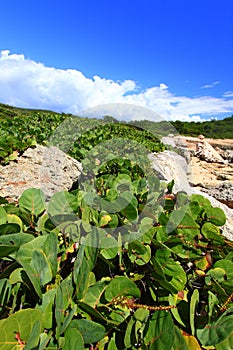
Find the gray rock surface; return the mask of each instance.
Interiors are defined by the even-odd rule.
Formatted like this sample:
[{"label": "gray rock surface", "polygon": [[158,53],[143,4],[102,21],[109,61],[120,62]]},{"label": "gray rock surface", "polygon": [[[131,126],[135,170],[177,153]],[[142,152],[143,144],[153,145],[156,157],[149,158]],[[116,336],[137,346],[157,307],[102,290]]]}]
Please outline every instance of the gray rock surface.
[{"label": "gray rock surface", "polygon": [[228,163],[233,163],[233,150],[220,150],[220,153],[223,159],[226,160],[227,160]]},{"label": "gray rock surface", "polygon": [[151,165],[159,179],[168,182],[172,181],[174,179],[175,182],[174,189],[175,192],[180,191],[184,191],[189,194],[191,192],[191,188],[187,179],[187,174],[189,171],[189,167],[185,159],[185,158],[173,151],[169,151],[165,151],[160,153],[153,153],[148,155],[150,162],[151,160]]},{"label": "gray rock surface", "polygon": [[78,179],[82,169],[81,163],[72,158],[56,147],[53,146],[49,147],[38,145],[34,148],[29,148],[19,157],[14,161],[5,166],[0,166],[0,195],[7,198],[10,201],[17,201],[17,200],[25,189],[30,188],[41,188],[45,194],[47,198],[50,198],[56,191],[69,190]]},{"label": "gray rock surface", "polygon": [[191,151],[188,149],[187,144],[186,142],[178,137],[174,138],[174,134],[173,136],[170,136],[162,137],[161,141],[166,145],[172,146],[176,150],[178,154],[185,158],[186,162],[189,163],[191,159]]},{"label": "gray rock surface", "polygon": [[231,182],[225,182],[220,185],[216,187],[212,188],[203,188],[203,191],[207,193],[219,201],[227,205],[228,207],[233,208],[233,183]]}]

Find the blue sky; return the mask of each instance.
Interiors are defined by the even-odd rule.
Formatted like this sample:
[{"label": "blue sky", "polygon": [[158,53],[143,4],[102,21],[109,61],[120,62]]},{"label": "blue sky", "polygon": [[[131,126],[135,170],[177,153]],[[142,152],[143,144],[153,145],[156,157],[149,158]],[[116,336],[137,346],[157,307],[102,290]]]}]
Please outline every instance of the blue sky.
[{"label": "blue sky", "polygon": [[0,102],[7,103],[22,107],[43,108],[66,112],[76,113],[99,104],[112,103],[128,103],[143,106],[163,115],[168,119],[193,120],[215,117],[222,118],[233,114],[233,0],[197,0],[193,1],[175,0],[93,0],[39,1],[13,0],[1,2],[0,23],[0,87]]}]

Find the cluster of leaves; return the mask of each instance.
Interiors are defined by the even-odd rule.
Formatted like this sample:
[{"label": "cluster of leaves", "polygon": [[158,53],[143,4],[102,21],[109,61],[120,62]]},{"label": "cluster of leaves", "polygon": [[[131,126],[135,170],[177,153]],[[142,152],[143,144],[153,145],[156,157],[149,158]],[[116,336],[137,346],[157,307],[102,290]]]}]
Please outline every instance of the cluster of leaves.
[{"label": "cluster of leaves", "polygon": [[[98,121],[98,126],[80,135],[73,145],[69,152],[71,156],[79,160],[81,160],[85,158],[90,150],[94,147],[109,140],[118,140],[117,142],[115,141],[115,145],[114,150],[116,147],[121,151],[125,140],[132,140],[136,143],[142,144],[146,147],[149,152],[160,152],[165,150],[165,147],[158,138],[151,133],[147,131],[134,126],[122,123],[108,123],[106,124]],[[90,119],[86,122],[90,123]],[[132,154],[134,151],[132,148]]]},{"label": "cluster of leaves", "polygon": [[0,216],[0,254],[1,262],[0,285],[0,340],[2,350],[22,348],[29,349],[109,349],[157,349],[161,350],[214,349],[220,350],[233,348],[233,308],[231,303],[233,279],[233,244],[221,235],[221,227],[226,221],[225,215],[220,209],[212,207],[209,201],[200,195],[193,195],[189,198],[185,193],[172,194],[172,183],[166,185],[153,175],[147,176],[131,160],[119,159],[102,165],[96,175],[95,184],[91,187],[91,181],[85,181],[76,189],[70,192],[56,192],[47,203],[44,195],[40,189],[28,189],[21,196],[17,204],[11,204],[1,197]]},{"label": "cluster of leaves", "polygon": [[[73,157],[80,161],[85,158],[89,151],[99,144],[114,138],[134,140],[134,142],[142,144],[151,152],[163,151],[166,147],[152,134],[145,130],[141,130],[136,127],[122,123],[112,123],[102,120],[92,119],[93,127],[90,127],[90,119],[86,118],[75,117],[70,115],[51,113],[53,112],[35,112],[22,116],[15,115],[0,118],[0,163],[6,164],[13,160],[29,147],[39,144],[52,144],[59,147],[70,154]],[[119,142],[117,147],[122,150],[122,141]]]},{"label": "cluster of leaves", "polygon": [[20,116],[9,117],[0,119],[0,163],[6,164],[10,161],[16,159],[18,155],[19,155],[29,147],[34,146],[38,143],[43,145],[48,138],[49,138],[52,133],[64,120],[67,116],[53,113],[38,112],[32,115]]}]

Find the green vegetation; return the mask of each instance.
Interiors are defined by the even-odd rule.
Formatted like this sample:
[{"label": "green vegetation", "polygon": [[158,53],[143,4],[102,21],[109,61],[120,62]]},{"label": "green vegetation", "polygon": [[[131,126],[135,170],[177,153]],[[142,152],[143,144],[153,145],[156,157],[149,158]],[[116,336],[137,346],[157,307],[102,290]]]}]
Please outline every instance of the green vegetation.
[{"label": "green vegetation", "polygon": [[3,106],[0,110],[0,162],[5,165],[11,160],[16,159],[18,154],[20,154],[28,148],[38,143],[44,145],[51,143],[58,146],[62,149],[66,150],[73,157],[80,161],[84,159],[90,149],[102,142],[116,138],[119,138],[118,149],[122,148],[122,143],[119,139],[124,139],[133,140],[138,143],[142,144],[151,152],[163,151],[165,148],[157,137],[151,133],[134,126],[122,123],[112,123],[105,120],[92,119],[90,124],[90,119],[63,114],[59,114],[51,112],[33,110],[29,110],[27,115],[26,110],[10,107],[8,108]]},{"label": "green vegetation", "polygon": [[34,145],[37,143],[43,144],[60,123],[64,121],[65,116],[50,112],[31,110],[20,109],[3,105],[0,105],[0,163],[5,164],[12,160],[16,159],[18,154],[20,154],[29,147]]},{"label": "green vegetation", "polygon": [[94,126],[90,132],[90,120],[57,113],[39,111],[25,112],[13,108],[14,115],[3,116],[6,107],[2,105],[0,140],[1,162],[5,164],[14,158],[14,152],[21,152],[29,146],[37,143],[58,145],[78,160],[82,160],[83,173],[78,184],[70,191],[57,192],[47,202],[41,189],[26,189],[16,203],[10,203],[0,196],[0,349],[7,350],[17,349],[34,350],[52,349],[147,350],[188,350],[208,349],[223,350],[233,348],[233,243],[223,236],[221,227],[226,223],[226,217],[221,209],[212,207],[209,200],[200,195],[187,196],[184,192],[173,193],[174,180],[169,185],[159,181],[147,164],[145,154],[146,150],[159,152],[165,148],[153,133],[142,130],[144,126],[116,123],[111,118],[106,120],[95,120]]},{"label": "green vegetation", "polygon": [[200,135],[204,135],[205,137],[218,139],[228,139],[226,138],[233,139],[233,116],[220,120],[214,120],[202,122],[191,122],[173,121],[169,123],[165,121],[157,123],[151,122],[146,120],[131,122],[140,127],[162,136],[168,135],[169,133],[174,134],[174,129],[178,134],[182,135],[196,137]]},{"label": "green vegetation", "polygon": [[233,116],[220,120],[214,120],[203,122],[182,122],[178,121],[172,122],[172,125],[177,129],[180,134],[190,136],[197,136],[201,134],[208,138],[231,139],[233,138]]},{"label": "green vegetation", "polygon": [[172,183],[167,186],[154,176],[146,176],[130,161],[120,159],[101,167],[96,177],[96,188],[91,191],[86,181],[80,188],[70,192],[56,192],[47,204],[40,189],[27,189],[20,198],[18,204],[10,204],[1,197],[0,246],[1,267],[0,280],[1,307],[0,312],[0,340],[2,349],[22,348],[29,349],[120,349],[195,349],[208,348],[220,350],[233,347],[232,298],[232,288],[233,250],[232,243],[222,236],[220,227],[226,220],[224,213],[219,208],[213,208],[208,200],[197,194],[189,198],[184,193],[172,194]]}]

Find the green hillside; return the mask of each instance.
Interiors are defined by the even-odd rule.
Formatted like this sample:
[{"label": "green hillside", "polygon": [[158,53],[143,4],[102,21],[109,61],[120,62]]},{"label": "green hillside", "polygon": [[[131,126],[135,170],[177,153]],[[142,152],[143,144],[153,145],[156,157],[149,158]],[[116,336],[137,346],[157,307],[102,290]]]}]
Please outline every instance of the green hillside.
[{"label": "green hillside", "polygon": [[8,118],[19,117],[30,116],[40,112],[42,113],[46,113],[57,114],[56,112],[38,109],[31,109],[14,107],[12,106],[0,103],[0,120],[3,119]]},{"label": "green hillside", "polygon": [[151,133],[136,126],[124,123],[114,123],[99,119],[93,119],[90,124],[90,119],[73,116],[70,114],[61,114],[49,111],[39,110],[34,110],[17,108],[1,104],[0,107],[0,163],[6,164],[11,160],[15,160],[17,156],[31,146],[38,144],[46,145],[49,142],[65,150],[69,150],[70,155],[80,161],[85,158],[88,152],[94,147],[102,143],[106,146],[105,142],[108,140],[115,140],[115,148],[122,151],[125,147],[125,143],[124,139],[128,139],[134,142],[134,148],[137,144],[142,144],[151,152],[156,152],[163,151],[165,147],[156,136]]},{"label": "green hillside", "polygon": [[[184,122],[179,120],[170,122],[163,121],[158,123],[146,120],[143,120],[143,115],[141,121],[130,122],[130,124],[149,131],[158,135],[166,135],[174,131],[173,126],[179,134],[189,136],[197,136],[201,134],[206,137],[217,138],[233,138],[233,115],[222,120],[214,120],[202,122]],[[52,115],[56,119],[62,121],[67,117],[71,116],[71,114],[61,114],[51,111],[46,110],[34,109],[19,108],[3,104],[0,103],[0,121],[7,118],[22,117],[32,118],[34,119],[36,115],[41,114],[44,116]],[[117,122],[114,118],[110,117],[106,117],[105,120],[111,122]]]}]

